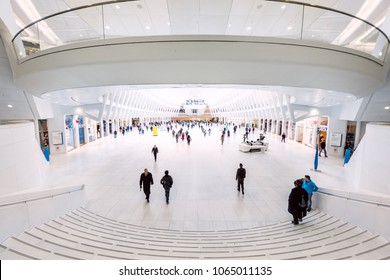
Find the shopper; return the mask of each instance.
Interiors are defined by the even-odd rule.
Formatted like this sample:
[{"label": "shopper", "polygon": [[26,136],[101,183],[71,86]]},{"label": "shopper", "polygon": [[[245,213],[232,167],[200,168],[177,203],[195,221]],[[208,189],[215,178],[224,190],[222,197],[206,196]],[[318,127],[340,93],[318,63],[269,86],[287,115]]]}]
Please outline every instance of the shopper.
[{"label": "shopper", "polygon": [[140,190],[143,188],[144,193],[146,197],[145,197],[148,203],[149,203],[149,199],[151,191],[151,185],[153,185],[154,184],[152,174],[147,170],[149,169],[145,168],[143,173],[141,174],[140,179],[139,186],[140,184]]},{"label": "shopper", "polygon": [[166,203],[169,204],[170,189],[171,189],[173,184],[173,180],[171,176],[169,175],[169,171],[167,170],[166,169],[165,174],[160,181],[160,182],[165,190]]},{"label": "shopper", "polygon": [[326,141],[324,137],[322,136],[321,135],[320,142],[320,147],[319,154],[320,158],[323,150],[324,152],[325,157],[327,157],[326,145]]}]

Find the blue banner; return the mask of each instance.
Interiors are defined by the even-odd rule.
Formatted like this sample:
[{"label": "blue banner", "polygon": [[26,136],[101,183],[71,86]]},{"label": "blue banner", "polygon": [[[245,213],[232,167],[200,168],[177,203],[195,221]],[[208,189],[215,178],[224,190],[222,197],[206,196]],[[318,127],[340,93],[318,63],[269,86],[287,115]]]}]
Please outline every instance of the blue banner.
[{"label": "blue banner", "polygon": [[314,170],[317,170],[318,166],[318,144],[316,144],[315,156],[314,161]]}]

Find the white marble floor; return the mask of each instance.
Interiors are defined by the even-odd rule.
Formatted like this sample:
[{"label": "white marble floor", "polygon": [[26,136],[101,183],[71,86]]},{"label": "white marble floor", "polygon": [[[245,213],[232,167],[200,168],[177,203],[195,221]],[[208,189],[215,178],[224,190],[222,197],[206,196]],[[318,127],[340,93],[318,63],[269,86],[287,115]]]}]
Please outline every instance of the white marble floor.
[{"label": "white marble floor", "polygon": [[[238,149],[242,133],[233,134],[221,145],[219,128],[214,124],[211,135],[204,137],[198,127],[189,130],[193,140],[189,147],[185,141],[177,143],[168,131],[160,131],[158,136],[152,136],[150,131],[141,136],[134,130],[124,136],[120,135],[115,139],[110,135],[63,155],[51,156],[50,179],[50,186],[57,186],[86,184],[87,209],[101,215],[124,222],[152,227],[185,230],[218,230],[244,228],[275,223],[288,220],[292,217],[287,211],[287,199],[294,180],[309,174],[319,187],[348,188],[345,178],[341,158],[319,158],[319,168],[322,172],[313,172],[314,150],[301,144],[288,140],[284,143],[280,143],[280,136],[271,135],[269,150],[265,153],[241,153]],[[139,177],[145,167],[153,174],[155,183],[152,187],[150,203],[146,202],[144,195],[139,188]],[[165,202],[164,190],[159,182],[165,170],[169,170],[174,180],[169,206]],[[235,174],[240,162],[247,169],[247,178],[245,182],[245,196],[238,192],[236,187]],[[160,151],[155,163],[151,150],[155,143]]]}]

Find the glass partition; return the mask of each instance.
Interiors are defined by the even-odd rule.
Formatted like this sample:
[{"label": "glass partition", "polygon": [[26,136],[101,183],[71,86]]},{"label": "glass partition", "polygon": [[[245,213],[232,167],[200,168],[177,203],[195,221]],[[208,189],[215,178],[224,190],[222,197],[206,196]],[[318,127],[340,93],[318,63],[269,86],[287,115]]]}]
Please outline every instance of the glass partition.
[{"label": "glass partition", "polygon": [[[327,8],[295,3],[272,1],[264,1],[246,17],[246,21],[235,21],[235,26],[230,25],[229,20],[235,20],[234,15],[227,15],[229,19],[224,27],[217,29],[194,33],[193,30],[186,33],[169,21],[169,14],[163,15],[150,15],[146,9],[140,9],[138,2],[134,1],[123,1],[119,2],[100,3],[68,10],[49,16],[29,25],[16,34],[13,40],[15,50],[19,58],[24,57],[36,52],[68,44],[94,40],[101,40],[124,37],[139,36],[200,34],[248,36],[257,37],[272,37],[319,42],[343,47],[363,52],[384,62],[389,42],[388,37],[378,28],[368,22],[348,14]],[[200,26],[213,21],[210,15]]]}]

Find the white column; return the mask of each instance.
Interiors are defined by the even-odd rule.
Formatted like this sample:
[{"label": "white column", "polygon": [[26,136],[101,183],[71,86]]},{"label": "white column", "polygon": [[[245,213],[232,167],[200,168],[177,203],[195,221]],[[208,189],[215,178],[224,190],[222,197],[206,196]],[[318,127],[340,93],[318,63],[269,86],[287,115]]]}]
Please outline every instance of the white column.
[{"label": "white column", "polygon": [[357,121],[356,123],[355,140],[354,147],[352,148],[356,149],[357,148],[359,143],[360,143],[361,137],[360,138],[361,130],[361,121]]},{"label": "white column", "polygon": [[79,130],[79,124],[75,121],[78,119],[78,115],[73,115],[73,120],[72,118],[73,126],[73,131],[75,148],[76,148],[80,147]]}]

